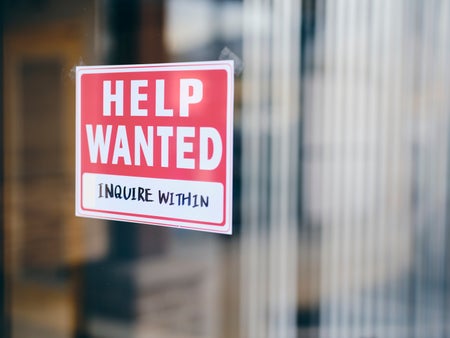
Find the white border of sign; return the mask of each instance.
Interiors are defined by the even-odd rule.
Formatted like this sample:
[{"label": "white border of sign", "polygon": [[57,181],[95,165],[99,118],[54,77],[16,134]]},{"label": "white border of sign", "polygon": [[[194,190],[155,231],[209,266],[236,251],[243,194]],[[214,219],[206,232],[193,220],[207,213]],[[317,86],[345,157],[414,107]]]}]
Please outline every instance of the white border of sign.
[{"label": "white border of sign", "polygon": [[[234,62],[231,60],[222,60],[218,61],[193,62],[179,63],[157,64],[127,65],[99,66],[80,66],[76,67],[76,176],[75,180],[76,188],[76,216],[148,224],[187,229],[226,234],[232,234],[232,205],[233,145],[233,127],[234,83]],[[222,202],[225,204],[225,221],[223,226],[210,225],[190,219],[180,220],[172,220],[168,219],[163,221],[159,218],[154,218],[150,216],[127,215],[110,212],[108,210],[96,211],[84,210],[81,206],[82,195],[81,160],[81,76],[85,74],[100,74],[105,73],[167,71],[185,71],[188,70],[225,70],[227,73],[227,90],[228,94],[226,112],[227,116],[226,125],[227,140],[226,149],[226,181],[225,192],[226,200]],[[214,184],[214,182],[198,182],[201,184]]]}]

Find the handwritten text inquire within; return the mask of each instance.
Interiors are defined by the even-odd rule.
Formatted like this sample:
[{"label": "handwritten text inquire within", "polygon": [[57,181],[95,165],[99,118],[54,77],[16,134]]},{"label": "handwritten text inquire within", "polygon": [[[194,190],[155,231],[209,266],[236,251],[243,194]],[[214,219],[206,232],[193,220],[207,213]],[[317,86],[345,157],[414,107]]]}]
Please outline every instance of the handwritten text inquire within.
[{"label": "handwritten text inquire within", "polygon": [[[131,187],[110,183],[97,183],[98,191],[98,198],[103,199],[120,199],[141,202],[154,202],[152,189],[147,187]],[[205,208],[209,207],[209,196],[199,194],[170,192],[158,190],[156,203],[161,205],[176,206],[182,206],[196,208],[198,207]]]}]

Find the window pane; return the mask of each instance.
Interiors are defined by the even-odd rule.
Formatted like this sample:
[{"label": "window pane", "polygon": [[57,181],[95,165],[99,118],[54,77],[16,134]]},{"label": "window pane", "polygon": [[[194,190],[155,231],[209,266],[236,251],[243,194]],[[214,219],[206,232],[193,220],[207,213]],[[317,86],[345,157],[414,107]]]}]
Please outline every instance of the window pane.
[{"label": "window pane", "polygon": [[[450,337],[449,310],[449,174],[450,52],[450,2],[435,0],[80,0],[10,0],[3,3],[3,124],[4,266],[7,321],[5,337],[144,337],[249,338]],[[233,213],[233,236],[225,236],[163,227],[75,217],[75,65],[136,64],[213,60],[232,58],[235,62]]]}]

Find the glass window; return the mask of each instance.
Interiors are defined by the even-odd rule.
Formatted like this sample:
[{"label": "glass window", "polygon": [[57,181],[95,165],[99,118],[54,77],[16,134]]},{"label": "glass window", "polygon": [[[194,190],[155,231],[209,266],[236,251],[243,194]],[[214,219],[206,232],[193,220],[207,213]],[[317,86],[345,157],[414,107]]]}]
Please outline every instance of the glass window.
[{"label": "glass window", "polygon": [[[450,5],[449,1],[393,0],[94,0],[8,0],[3,2],[2,127],[2,261],[0,278],[3,322],[1,337],[75,338],[98,337],[218,338],[233,337],[251,338],[450,337],[450,278],[448,266],[450,259],[449,190],[450,112]],[[75,66],[82,65],[137,64],[214,60],[231,59],[235,62],[234,122],[233,235],[229,236],[149,225],[75,217]]]}]

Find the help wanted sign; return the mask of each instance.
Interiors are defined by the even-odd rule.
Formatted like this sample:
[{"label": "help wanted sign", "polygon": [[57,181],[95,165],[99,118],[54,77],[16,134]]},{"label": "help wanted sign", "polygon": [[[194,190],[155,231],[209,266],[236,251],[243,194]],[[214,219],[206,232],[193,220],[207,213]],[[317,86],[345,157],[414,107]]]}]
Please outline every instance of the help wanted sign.
[{"label": "help wanted sign", "polygon": [[234,67],[232,61],[211,61],[213,62],[116,66],[87,66],[77,67],[76,74],[76,212],[78,216],[144,223],[229,234],[232,232],[232,162]]}]

